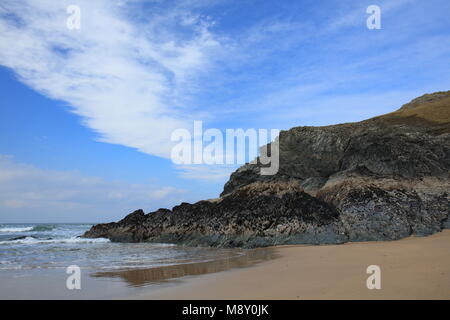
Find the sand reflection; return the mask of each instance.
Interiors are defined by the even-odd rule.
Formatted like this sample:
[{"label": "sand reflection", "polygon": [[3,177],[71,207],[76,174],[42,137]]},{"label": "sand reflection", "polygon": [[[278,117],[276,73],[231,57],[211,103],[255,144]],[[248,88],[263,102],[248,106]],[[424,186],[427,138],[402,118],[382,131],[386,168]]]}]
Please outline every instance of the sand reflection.
[{"label": "sand reflection", "polygon": [[129,286],[136,287],[154,283],[158,283],[182,277],[212,273],[223,271],[233,268],[240,268],[250,266],[262,261],[276,258],[275,251],[271,248],[258,248],[260,249],[242,250],[239,255],[231,252],[227,255],[217,260],[202,262],[196,262],[179,264],[145,269],[139,269],[103,272],[98,272],[90,275],[94,277],[120,278],[126,282]]}]

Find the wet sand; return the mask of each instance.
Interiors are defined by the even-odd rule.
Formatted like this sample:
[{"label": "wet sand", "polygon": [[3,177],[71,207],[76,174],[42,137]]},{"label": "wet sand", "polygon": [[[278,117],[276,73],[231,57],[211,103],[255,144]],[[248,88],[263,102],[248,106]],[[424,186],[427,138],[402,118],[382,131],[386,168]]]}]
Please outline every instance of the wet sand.
[{"label": "wet sand", "polygon": [[[349,243],[342,245],[310,246],[282,246],[271,249],[278,258],[262,262],[248,268],[232,269],[228,271],[185,278],[175,286],[162,287],[131,298],[136,299],[450,299],[450,229],[428,237],[411,237],[397,241]],[[378,265],[381,269],[381,289],[368,290],[366,282],[369,275],[366,271],[369,265]]]},{"label": "wet sand", "polygon": [[115,271],[92,273],[91,277],[97,278],[114,279],[119,279],[125,283],[130,287],[150,287],[153,285],[169,284],[177,282],[177,278],[183,278],[220,272],[235,268],[243,268],[252,266],[260,262],[276,258],[275,248],[261,248],[250,250],[239,250],[241,254],[230,252],[229,256],[222,257],[221,259],[201,262],[187,262],[182,264],[178,264],[147,269],[139,269]]},{"label": "wet sand", "polygon": [[192,260],[187,260],[182,263],[145,269],[135,269],[107,271],[103,271],[92,269],[81,269],[81,290],[70,290],[66,288],[67,275],[65,268],[13,270],[1,270],[0,275],[0,299],[123,299],[152,292],[157,292],[162,289],[170,287],[175,287],[183,281],[192,277],[226,271],[233,268],[245,268],[276,257],[273,248],[247,250],[237,249],[223,252],[217,257],[209,261],[195,262],[194,256]]}]

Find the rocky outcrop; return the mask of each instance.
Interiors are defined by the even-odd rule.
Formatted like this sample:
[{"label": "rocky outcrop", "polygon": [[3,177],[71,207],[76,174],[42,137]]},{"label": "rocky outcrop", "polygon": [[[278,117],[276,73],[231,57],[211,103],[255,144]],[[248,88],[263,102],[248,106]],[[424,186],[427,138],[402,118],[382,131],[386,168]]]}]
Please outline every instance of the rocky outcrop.
[{"label": "rocky outcrop", "polygon": [[297,127],[280,133],[279,139],[280,157],[280,168],[277,174],[272,176],[260,175],[261,166],[257,164],[246,164],[232,174],[219,199],[198,202],[194,204],[183,203],[171,210],[163,209],[147,214],[139,209],[116,223],[96,225],[83,236],[88,237],[107,237],[115,241],[141,241],[182,243],[190,245],[231,246],[250,247],[297,243],[340,243],[348,241],[383,240],[398,239],[412,234],[428,235],[449,227],[450,153],[450,91],[425,95],[413,100],[395,112],[360,122],[321,127]]},{"label": "rocky outcrop", "polygon": [[96,225],[83,236],[88,237],[107,237],[114,241],[123,241],[132,242],[143,241],[181,243],[189,245],[204,245],[226,247],[252,247],[265,246],[283,243],[333,243],[346,241],[347,237],[339,229],[339,213],[333,206],[302,191],[296,182],[289,183],[254,183],[238,189],[231,194],[220,199],[209,201],[201,201],[194,204],[182,203],[171,210],[161,209],[147,215],[141,210],[137,210],[116,223]]},{"label": "rocky outcrop", "polygon": [[[280,168],[276,176],[260,176],[260,166],[256,164],[247,164],[232,174],[230,180],[225,184],[222,196],[244,185],[257,181],[275,181],[293,178],[298,179],[306,190],[313,193],[325,185],[328,180],[338,175],[344,177],[346,172],[359,170],[360,174],[374,178],[386,176],[407,179],[418,179],[429,176],[448,178],[450,163],[449,143],[450,123],[450,90],[449,92],[423,96],[412,101],[393,113],[360,122],[320,127],[296,127],[286,131],[281,131],[279,136]],[[417,104],[422,101],[426,103]]]}]

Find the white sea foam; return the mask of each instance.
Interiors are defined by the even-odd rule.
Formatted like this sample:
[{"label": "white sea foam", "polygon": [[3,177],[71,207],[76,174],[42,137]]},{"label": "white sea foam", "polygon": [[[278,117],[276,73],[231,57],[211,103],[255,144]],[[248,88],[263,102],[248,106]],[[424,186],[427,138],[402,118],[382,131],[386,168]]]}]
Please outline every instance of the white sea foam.
[{"label": "white sea foam", "polygon": [[23,232],[32,231],[34,227],[15,227],[11,228],[0,228],[0,232],[9,233],[19,232]]},{"label": "white sea foam", "polygon": [[178,247],[174,244],[160,243],[110,243],[108,239],[103,238],[91,239],[78,237],[88,230],[91,224],[58,224],[41,223],[37,224],[0,224],[0,273],[4,270],[24,270],[65,268],[70,265],[76,264],[83,268],[91,268],[95,270],[111,270],[147,268],[192,262],[194,258],[197,261],[214,259],[214,257],[220,258],[219,252],[214,253],[209,249],[190,248]]},{"label": "white sea foam", "polygon": [[173,247],[177,246],[176,244],[166,243],[151,243],[150,245],[157,247]]},{"label": "white sea foam", "polygon": [[110,242],[110,240],[105,238],[98,238],[94,239],[74,237],[69,238],[51,239],[40,239],[32,237],[26,237],[26,238],[14,240],[4,241],[0,241],[0,245],[3,244],[43,244],[50,243],[48,244],[55,243],[105,243]]}]

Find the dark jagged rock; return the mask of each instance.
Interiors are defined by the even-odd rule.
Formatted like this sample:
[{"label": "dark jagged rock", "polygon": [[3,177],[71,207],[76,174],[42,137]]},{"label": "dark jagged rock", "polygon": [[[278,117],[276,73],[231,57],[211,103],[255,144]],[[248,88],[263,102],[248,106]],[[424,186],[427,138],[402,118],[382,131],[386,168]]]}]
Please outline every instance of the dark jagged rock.
[{"label": "dark jagged rock", "polygon": [[191,245],[229,246],[251,247],[293,243],[340,243],[348,241],[383,240],[398,239],[413,234],[428,235],[449,227],[450,153],[450,91],[425,95],[413,100],[395,112],[360,122],[321,127],[297,127],[280,133],[279,139],[280,153],[280,170],[275,176],[264,176],[259,174],[260,168],[259,164],[246,164],[233,173],[225,186],[220,198],[191,204],[183,203],[171,210],[163,209],[147,214],[141,210],[135,211],[117,223],[96,225],[83,236],[88,237],[107,237],[114,241],[143,241],[181,243]]},{"label": "dark jagged rock", "polygon": [[142,210],[135,211],[116,223],[102,224],[94,226],[83,236],[88,237],[107,237],[114,241],[127,241],[134,242],[141,241],[182,243],[192,245],[203,245],[227,247],[250,247],[265,246],[283,243],[333,243],[346,241],[347,237],[339,232],[338,222],[339,212],[332,206],[303,192],[301,188],[295,183],[255,183],[244,187],[223,198],[210,201],[201,201],[194,204],[182,203],[171,210],[163,209],[144,215]]},{"label": "dark jagged rock", "polygon": [[17,236],[19,237],[14,237],[7,240],[11,241],[22,240],[27,238],[28,237],[30,236]]}]

